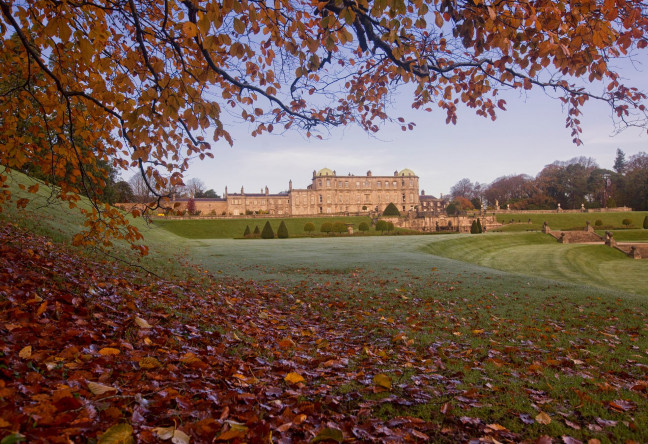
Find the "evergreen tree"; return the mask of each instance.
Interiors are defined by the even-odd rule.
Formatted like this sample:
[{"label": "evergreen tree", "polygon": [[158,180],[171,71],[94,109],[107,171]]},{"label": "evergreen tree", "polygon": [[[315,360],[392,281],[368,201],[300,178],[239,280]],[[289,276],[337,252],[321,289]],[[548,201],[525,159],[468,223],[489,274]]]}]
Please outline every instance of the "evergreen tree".
[{"label": "evergreen tree", "polygon": [[284,239],[289,237],[289,235],[287,227],[285,224],[286,223],[282,220],[279,226],[277,234],[277,237],[281,239]]},{"label": "evergreen tree", "polygon": [[626,163],[625,154],[622,150],[618,148],[616,153],[616,157],[614,163],[613,168],[617,173],[622,174],[624,173],[626,167]]},{"label": "evergreen tree", "polygon": [[253,235],[258,236],[260,235],[260,230],[258,226],[259,225],[255,226],[255,228],[253,232]]},{"label": "evergreen tree", "polygon": [[643,223],[643,227],[644,229],[648,229],[648,215],[646,216],[645,217]]},{"label": "evergreen tree", "polygon": [[261,233],[261,238],[266,239],[273,239],[274,237],[274,232],[271,226],[269,221],[267,221]]},{"label": "evergreen tree", "polygon": [[246,225],[246,228],[245,228],[243,236],[246,237],[250,236],[250,229],[248,225]]},{"label": "evergreen tree", "polygon": [[383,212],[383,216],[400,216],[400,213],[398,209],[395,205],[395,204],[390,202],[387,206]]},{"label": "evergreen tree", "polygon": [[477,218],[477,222],[476,220],[477,226],[477,233],[483,233],[483,228],[481,223],[480,218]]},{"label": "evergreen tree", "polygon": [[472,223],[470,230],[471,235],[472,234],[474,234],[478,233],[477,221],[475,219]]}]

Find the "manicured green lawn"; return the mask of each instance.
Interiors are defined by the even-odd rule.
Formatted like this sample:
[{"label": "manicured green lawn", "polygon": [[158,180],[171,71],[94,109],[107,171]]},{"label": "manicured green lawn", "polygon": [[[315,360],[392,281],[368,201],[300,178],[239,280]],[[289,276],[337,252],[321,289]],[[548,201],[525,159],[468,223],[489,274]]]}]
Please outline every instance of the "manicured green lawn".
[{"label": "manicured green lawn", "polygon": [[593,227],[597,219],[601,221],[603,226],[619,228],[624,228],[622,221],[627,218],[631,220],[633,228],[641,228],[643,223],[644,218],[648,212],[597,213],[593,212],[589,213],[560,213],[528,214],[520,213],[498,214],[497,221],[506,225],[496,230],[505,232],[512,231],[537,231],[541,230],[544,222],[546,221],[551,229],[558,230],[562,230],[584,228],[588,220]]},{"label": "manicured green lawn", "polygon": [[[634,241],[641,242],[648,242],[648,229],[615,229],[611,230],[606,230],[612,232],[616,240],[622,242],[630,242]],[[598,235],[605,236],[605,230],[596,230]]]},{"label": "manicured green lawn", "polygon": [[267,220],[269,221],[276,235],[280,222],[284,220],[290,236],[309,236],[303,229],[306,223],[311,222],[315,225],[315,231],[311,234],[320,235],[321,225],[325,222],[341,222],[354,224],[354,231],[358,232],[358,226],[362,221],[371,226],[371,218],[361,216],[352,217],[316,218],[303,218],[267,219],[263,218],[245,219],[207,219],[185,220],[170,220],[156,219],[153,223],[179,236],[192,239],[223,239],[242,238],[247,225],[252,233],[257,225],[261,232]]},{"label": "manicured green lawn", "polygon": [[442,239],[425,247],[424,251],[429,253],[502,270],[534,276],[539,276],[562,281],[619,289],[630,292],[648,295],[648,261],[630,259],[617,250],[601,245],[558,244],[551,236],[540,233],[517,233],[503,234],[493,233],[484,235],[456,237],[452,239]]}]

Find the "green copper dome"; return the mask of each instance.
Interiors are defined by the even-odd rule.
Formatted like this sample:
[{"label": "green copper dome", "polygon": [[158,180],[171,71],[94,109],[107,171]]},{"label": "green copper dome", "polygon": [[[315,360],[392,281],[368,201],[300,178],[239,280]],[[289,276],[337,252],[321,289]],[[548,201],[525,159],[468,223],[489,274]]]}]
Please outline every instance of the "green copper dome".
[{"label": "green copper dome", "polygon": [[407,169],[407,168],[402,170],[397,174],[400,176],[416,176],[416,175],[411,169]]},{"label": "green copper dome", "polygon": [[334,176],[334,172],[331,170],[327,168],[323,168],[317,172],[317,176]]}]

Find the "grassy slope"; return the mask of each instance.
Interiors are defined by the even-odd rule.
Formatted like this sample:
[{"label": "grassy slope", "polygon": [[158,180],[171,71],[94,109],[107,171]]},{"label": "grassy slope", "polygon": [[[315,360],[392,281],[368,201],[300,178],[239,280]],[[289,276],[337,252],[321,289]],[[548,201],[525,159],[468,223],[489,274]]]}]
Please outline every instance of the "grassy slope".
[{"label": "grassy slope", "polygon": [[[627,218],[632,219],[632,225],[636,228],[641,228],[644,218],[648,212],[599,213],[567,213],[525,214],[521,213],[497,214],[497,221],[508,224],[497,230],[506,231],[518,231],[541,230],[544,222],[546,221],[552,230],[583,228],[588,220],[593,226],[597,218],[601,220],[604,226],[612,226],[616,228],[623,228],[622,221]],[[515,223],[509,224],[512,219]],[[530,218],[531,223],[527,223]]]},{"label": "grassy slope", "polygon": [[620,252],[611,248],[597,245],[559,244],[550,236],[539,233],[491,234],[481,236],[465,236],[452,239],[442,239],[425,247],[426,252],[497,269],[570,282],[609,288],[615,288],[630,292],[648,295],[648,261],[639,261],[630,259]]},{"label": "grassy slope", "polygon": [[[29,198],[30,202],[25,209],[18,209],[13,202],[6,205],[0,213],[0,218],[15,222],[33,232],[47,236],[58,242],[69,243],[74,235],[82,230],[83,218],[78,209],[70,209],[67,204],[56,199],[55,194],[51,189],[41,184],[36,194],[27,193],[19,188],[19,184],[31,185],[37,181],[15,171],[10,174],[9,186],[14,202],[21,197]],[[179,265],[179,261],[186,257],[186,248],[180,240],[166,231],[147,223],[141,218],[130,220],[145,237],[145,243],[150,247],[150,254],[143,258],[133,251],[123,242],[116,241],[110,255],[132,264],[143,267],[158,274],[184,274],[188,271]],[[82,199],[78,206],[89,208],[88,200]],[[79,249],[80,252],[96,255],[98,251],[90,251]]]},{"label": "grassy slope", "polygon": [[360,216],[352,217],[322,218],[300,218],[272,219],[259,218],[251,219],[213,219],[191,220],[171,220],[155,219],[155,224],[179,236],[191,239],[229,239],[242,237],[246,226],[249,226],[251,233],[257,225],[261,231],[268,220],[276,234],[281,220],[285,221],[290,236],[307,236],[303,229],[306,222],[312,222],[315,226],[315,234],[319,234],[321,224],[325,222],[336,222],[353,223],[355,231],[358,231],[358,225],[362,222],[371,223],[371,218]]}]

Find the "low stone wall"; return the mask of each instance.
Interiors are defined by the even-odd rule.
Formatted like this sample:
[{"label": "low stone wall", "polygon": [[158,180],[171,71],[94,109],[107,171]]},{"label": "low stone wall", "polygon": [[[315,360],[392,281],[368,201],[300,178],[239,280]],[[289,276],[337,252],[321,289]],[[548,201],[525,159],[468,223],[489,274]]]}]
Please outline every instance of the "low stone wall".
[{"label": "low stone wall", "polygon": [[581,209],[575,209],[535,210],[517,210],[513,209],[509,210],[505,209],[493,210],[489,209],[486,213],[497,214],[549,214],[576,213],[602,213],[625,212],[631,212],[633,208],[625,207],[616,207],[614,208]]}]

